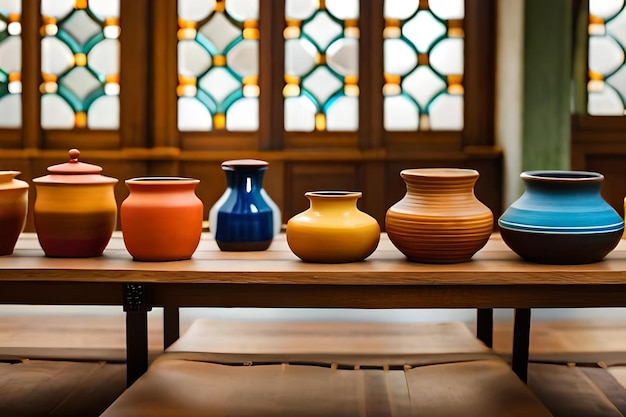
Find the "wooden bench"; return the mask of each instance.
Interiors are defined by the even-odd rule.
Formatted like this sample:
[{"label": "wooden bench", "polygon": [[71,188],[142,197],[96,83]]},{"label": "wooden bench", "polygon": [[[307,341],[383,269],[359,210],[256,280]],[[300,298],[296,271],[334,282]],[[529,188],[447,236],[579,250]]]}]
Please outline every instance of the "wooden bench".
[{"label": "wooden bench", "polygon": [[499,416],[541,417],[552,415],[511,370],[509,365],[478,340],[463,323],[455,322],[437,324],[381,323],[258,322],[217,321],[202,319],[193,323],[186,333],[149,367],[148,371],[118,398],[104,413],[102,417],[237,416],[448,416],[480,417]]}]

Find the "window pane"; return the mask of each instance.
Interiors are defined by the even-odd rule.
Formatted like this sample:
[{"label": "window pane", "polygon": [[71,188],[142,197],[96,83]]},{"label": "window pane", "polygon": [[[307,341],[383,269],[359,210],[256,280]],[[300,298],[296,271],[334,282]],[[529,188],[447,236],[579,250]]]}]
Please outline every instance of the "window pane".
[{"label": "window pane", "polygon": [[384,128],[389,131],[432,130],[461,130],[463,126],[463,100],[464,32],[463,26],[464,12],[464,0],[431,0],[427,3],[416,0],[384,0],[384,64],[385,83],[383,88],[384,102]]},{"label": "window pane", "polygon": [[588,94],[588,113],[594,115],[626,115],[625,107],[626,89],[626,68],[624,56],[624,49],[626,45],[626,14],[623,0],[589,0],[589,44],[588,59],[589,81],[587,86]]},{"label": "window pane", "polygon": [[41,0],[42,25],[41,58],[42,84],[40,88],[42,94],[41,103],[41,123],[43,128],[52,129],[71,129],[75,128],[108,129],[119,129],[119,64],[120,49],[119,0]]},{"label": "window pane", "polygon": [[358,127],[358,104],[359,88],[358,84],[359,10],[359,0],[328,0],[321,2],[314,0],[287,0],[285,4],[286,29],[284,30],[285,48],[285,85],[283,90],[285,111],[284,127],[286,131],[356,131]]},{"label": "window pane", "polygon": [[257,131],[259,123],[258,99],[260,92],[258,81],[258,46],[259,35],[258,24],[259,4],[258,0],[231,0],[227,2],[211,0],[178,0],[179,27],[178,34],[178,130],[183,131],[206,131],[217,130],[240,131]]},{"label": "window pane", "polygon": [[21,2],[18,0],[2,0],[0,3],[0,128],[17,128],[21,127],[21,39]]}]

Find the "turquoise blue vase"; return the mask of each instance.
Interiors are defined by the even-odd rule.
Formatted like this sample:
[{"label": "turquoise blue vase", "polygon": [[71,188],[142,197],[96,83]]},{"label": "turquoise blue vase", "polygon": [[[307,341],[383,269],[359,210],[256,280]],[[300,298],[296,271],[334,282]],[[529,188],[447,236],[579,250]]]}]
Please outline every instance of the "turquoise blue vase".
[{"label": "turquoise blue vase", "polygon": [[525,193],[503,213],[498,222],[503,240],[509,247],[521,257],[532,262],[550,264],[580,264],[600,261],[618,245],[624,230],[624,222],[620,215],[601,197],[601,187],[604,179],[603,175],[595,172],[577,171],[530,171],[520,174],[525,186]]},{"label": "turquoise blue vase", "polygon": [[222,168],[225,173],[227,182],[227,189],[211,209],[209,213],[209,228],[221,250],[226,251],[259,251],[267,249],[271,243],[275,234],[280,231],[280,210],[263,189],[263,176],[268,167],[268,163],[264,161],[249,159],[226,161],[222,163]]}]

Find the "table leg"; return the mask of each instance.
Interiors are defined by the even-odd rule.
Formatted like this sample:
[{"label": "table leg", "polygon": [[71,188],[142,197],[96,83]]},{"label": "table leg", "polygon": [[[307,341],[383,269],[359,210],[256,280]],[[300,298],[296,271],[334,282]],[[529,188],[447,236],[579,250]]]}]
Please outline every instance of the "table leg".
[{"label": "table leg", "polygon": [[163,312],[164,336],[164,349],[166,349],[179,338],[180,331],[180,327],[179,308],[176,306],[164,306]]},{"label": "table leg", "polygon": [[483,342],[487,347],[492,348],[493,344],[493,309],[477,309],[477,323],[476,330],[477,338]]},{"label": "table leg", "polygon": [[126,314],[126,335],[127,357],[127,387],[131,386],[148,368],[148,340],[147,335],[148,331],[147,318],[147,311],[128,311]]},{"label": "table leg", "polygon": [[512,369],[522,381],[527,382],[528,366],[531,316],[531,310],[526,308],[515,309],[514,322],[513,348],[512,357]]}]

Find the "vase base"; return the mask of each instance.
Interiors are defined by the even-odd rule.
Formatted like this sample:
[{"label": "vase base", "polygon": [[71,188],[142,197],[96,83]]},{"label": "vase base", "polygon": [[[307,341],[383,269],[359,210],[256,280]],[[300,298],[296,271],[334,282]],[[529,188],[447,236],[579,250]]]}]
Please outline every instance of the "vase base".
[{"label": "vase base", "polygon": [[216,240],[219,248],[223,251],[237,251],[241,252],[246,251],[261,251],[266,250],[270,245],[273,239],[268,239],[270,240],[258,241],[241,242],[231,241],[224,241]]}]

